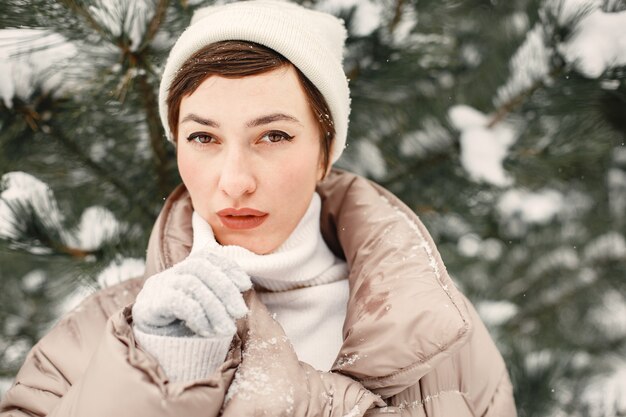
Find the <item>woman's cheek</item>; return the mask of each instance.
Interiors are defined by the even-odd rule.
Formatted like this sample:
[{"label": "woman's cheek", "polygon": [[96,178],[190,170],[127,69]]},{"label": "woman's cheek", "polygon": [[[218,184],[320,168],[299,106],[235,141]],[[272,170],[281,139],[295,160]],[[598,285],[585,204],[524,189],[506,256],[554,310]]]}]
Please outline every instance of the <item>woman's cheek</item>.
[{"label": "woman's cheek", "polygon": [[188,190],[194,199],[197,189],[200,188],[201,183],[207,181],[207,179],[203,178],[203,174],[207,174],[206,169],[202,169],[202,164],[199,163],[198,159],[193,157],[186,149],[180,149],[177,157],[178,165],[178,169],[182,180]]},{"label": "woman's cheek", "polygon": [[192,169],[189,159],[185,153],[185,151],[179,149],[178,151],[177,158],[178,170],[183,181],[185,185],[189,188],[188,182],[191,177],[190,172]]}]

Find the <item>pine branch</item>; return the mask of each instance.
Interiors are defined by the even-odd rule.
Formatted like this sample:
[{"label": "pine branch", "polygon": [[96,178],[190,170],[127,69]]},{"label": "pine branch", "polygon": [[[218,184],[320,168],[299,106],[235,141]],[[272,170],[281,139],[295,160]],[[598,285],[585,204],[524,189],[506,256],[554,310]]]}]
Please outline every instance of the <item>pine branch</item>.
[{"label": "pine branch", "polygon": [[552,311],[560,305],[565,304],[588,289],[590,287],[598,284],[596,280],[589,280],[572,285],[571,287],[564,291],[557,297],[537,303],[535,305],[520,311],[515,317],[506,323],[506,326],[515,329],[519,329],[524,325],[524,321],[530,318],[538,316],[548,312]]},{"label": "pine branch", "polygon": [[68,256],[74,259],[84,259],[91,255],[95,255],[98,251],[90,251],[68,246],[63,243],[50,240],[43,242],[45,246],[51,249],[55,253],[59,255]]},{"label": "pine branch", "polygon": [[170,1],[171,0],[160,0],[155,12],[152,18],[149,23],[143,39],[143,46],[148,45],[150,41],[154,38],[164,20]]},{"label": "pine branch", "polygon": [[143,103],[150,140],[150,144],[153,152],[158,189],[161,195],[165,196],[169,193],[167,165],[168,164],[166,146],[163,133],[160,127],[161,125],[160,118],[157,110],[158,104],[156,95],[152,87],[147,79],[147,75],[144,74],[138,77],[138,82],[140,94],[143,99]]},{"label": "pine branch", "polygon": [[402,19],[402,11],[405,1],[406,0],[396,0],[393,17],[390,22],[389,27],[389,33],[392,34],[395,30]]},{"label": "pine branch", "polygon": [[403,168],[392,176],[391,177],[387,177],[382,181],[378,181],[379,184],[386,188],[391,188],[393,184],[399,181],[406,181],[407,175],[412,174],[437,166],[451,158],[450,154],[446,153],[437,153],[431,155],[426,159],[419,159],[410,164],[403,164]]},{"label": "pine branch", "polygon": [[108,182],[116,188],[131,202],[139,207],[146,216],[152,217],[152,210],[141,201],[138,201],[133,197],[137,194],[116,176],[111,174],[108,170],[95,161],[73,141],[66,136],[60,128],[50,124],[47,133],[49,136],[55,139],[69,151],[75,155],[100,178]]},{"label": "pine branch", "polygon": [[[136,79],[148,130],[157,180],[157,186],[160,194],[166,196],[170,191],[167,168],[168,164],[167,152],[158,111],[158,100],[152,85],[149,80],[149,75],[154,73],[146,56],[146,47],[155,36],[164,20],[170,0],[160,0],[153,16],[148,25],[142,41],[141,47],[134,51],[126,40],[121,39],[115,44],[121,50],[121,61],[127,63],[128,69],[125,76],[121,81],[117,89],[118,99],[123,102],[131,82]],[[136,77],[134,71],[139,71]]]},{"label": "pine branch", "polygon": [[88,26],[90,27],[103,37],[108,38],[107,33],[104,29],[97,21],[87,9],[74,0],[60,0],[60,2],[66,6],[70,10],[70,14],[74,14],[79,16],[84,19]]},{"label": "pine branch", "polygon": [[[492,128],[507,117],[511,113],[525,103],[527,99],[531,97],[534,92],[545,86],[545,82],[542,80],[536,80],[531,86],[524,90],[523,90],[517,95],[506,102],[496,109],[486,127],[488,128]],[[563,66],[557,66],[548,74],[551,79],[561,74],[565,67]]]},{"label": "pine branch", "polygon": [[[72,247],[65,244],[62,237],[61,224],[44,215],[41,211],[36,209],[32,202],[3,200],[4,206],[12,212],[11,217],[2,220],[10,223],[14,232],[7,235],[0,236],[0,239],[8,244],[7,248],[13,250],[22,250],[26,253],[33,254],[56,255],[67,256],[77,259],[83,259],[90,255],[94,255],[97,251],[90,251]],[[55,204],[46,207],[46,215],[50,215],[57,209]],[[0,250],[5,248],[0,246]]]},{"label": "pine branch", "polygon": [[604,339],[600,340],[595,340],[591,345],[587,345],[575,344],[580,350],[583,350],[592,355],[603,355],[609,352],[618,352],[623,349],[626,345],[626,336],[621,336],[616,338],[608,340]]}]

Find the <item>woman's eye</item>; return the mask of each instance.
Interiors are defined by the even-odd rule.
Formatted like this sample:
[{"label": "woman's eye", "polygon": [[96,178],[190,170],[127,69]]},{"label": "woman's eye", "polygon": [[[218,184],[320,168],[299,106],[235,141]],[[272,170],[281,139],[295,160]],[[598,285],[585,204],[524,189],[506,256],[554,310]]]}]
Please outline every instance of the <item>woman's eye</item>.
[{"label": "woman's eye", "polygon": [[192,141],[199,144],[206,144],[211,143],[214,139],[210,136],[206,134],[202,133],[193,133],[187,137],[187,140],[191,142]]},{"label": "woman's eye", "polygon": [[286,133],[281,131],[271,131],[266,133],[261,137],[262,142],[263,141],[274,143],[278,143],[282,141],[291,141],[294,137]]}]

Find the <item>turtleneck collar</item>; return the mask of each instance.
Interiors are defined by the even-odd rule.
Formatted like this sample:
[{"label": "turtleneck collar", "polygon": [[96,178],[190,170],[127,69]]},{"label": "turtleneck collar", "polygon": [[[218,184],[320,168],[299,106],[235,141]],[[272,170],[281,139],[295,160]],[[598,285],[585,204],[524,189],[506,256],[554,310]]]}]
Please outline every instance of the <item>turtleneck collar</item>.
[{"label": "turtleneck collar", "polygon": [[[282,291],[332,282],[347,277],[347,268],[342,260],[336,258],[324,241],[320,229],[321,198],[318,193],[314,193],[309,206],[303,217],[286,241],[274,251],[268,254],[260,255],[240,246],[230,245],[220,245],[216,240],[211,227],[198,213],[194,211],[192,217],[193,239],[192,254],[205,250],[220,256],[228,258],[238,263],[246,273],[250,275],[254,283],[269,291]],[[342,268],[337,268],[338,264],[343,264]]]}]

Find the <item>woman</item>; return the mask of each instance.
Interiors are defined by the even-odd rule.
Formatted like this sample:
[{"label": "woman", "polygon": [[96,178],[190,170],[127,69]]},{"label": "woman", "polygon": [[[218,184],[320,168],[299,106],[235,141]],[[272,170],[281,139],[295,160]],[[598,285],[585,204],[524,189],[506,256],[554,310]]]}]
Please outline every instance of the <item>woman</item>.
[{"label": "woman", "polygon": [[0,416],[208,416],[221,415],[368,416],[392,414],[410,416],[515,416],[511,385],[502,359],[469,301],[452,285],[432,240],[416,216],[393,195],[363,178],[329,168],[341,156],[347,133],[349,101],[347,81],[341,65],[345,29],[339,19],[285,2],[257,0],[201,9],[172,49],[161,81],[160,112],[169,139],[176,143],[178,164],[183,183],[168,199],[156,223],[149,242],[145,277],[98,292],[65,318],[33,348],[0,408]]}]

